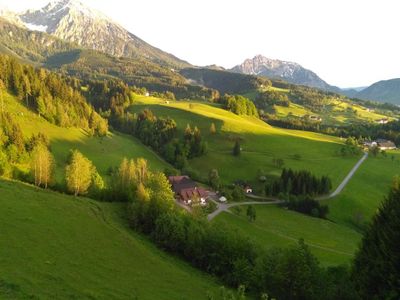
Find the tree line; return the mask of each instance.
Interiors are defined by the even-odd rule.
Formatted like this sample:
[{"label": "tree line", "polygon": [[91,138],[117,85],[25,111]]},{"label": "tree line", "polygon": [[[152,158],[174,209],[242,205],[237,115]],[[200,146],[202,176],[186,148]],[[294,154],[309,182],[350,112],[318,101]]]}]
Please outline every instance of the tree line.
[{"label": "tree line", "polygon": [[332,184],[330,178],[326,176],[318,177],[314,175],[309,171],[305,170],[295,171],[289,168],[289,169],[284,168],[281,173],[281,176],[276,180],[266,184],[266,194],[270,196],[286,195],[305,196],[312,196],[328,194],[332,187]]}]

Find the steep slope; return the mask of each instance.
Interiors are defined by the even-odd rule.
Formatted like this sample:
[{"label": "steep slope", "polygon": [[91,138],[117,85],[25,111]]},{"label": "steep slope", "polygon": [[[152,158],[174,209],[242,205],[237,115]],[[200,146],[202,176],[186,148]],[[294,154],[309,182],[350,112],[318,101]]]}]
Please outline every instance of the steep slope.
[{"label": "steep slope", "polygon": [[177,58],[150,45],[126,30],[121,26],[101,13],[87,7],[77,0],[58,0],[50,3],[40,10],[30,10],[20,15],[20,19],[29,28],[33,30],[41,30],[67,41],[75,43],[82,47],[101,51],[116,56],[124,56],[134,58],[141,58],[148,59],[154,62],[178,68],[184,66],[188,66],[188,63]]},{"label": "steep slope", "polygon": [[211,278],[157,249],[149,242],[129,229],[124,219],[124,208],[122,204],[101,203],[83,198],[78,198],[36,188],[20,183],[0,180],[1,195],[0,200],[0,229],[0,299],[205,299],[208,292],[218,295],[218,284]]},{"label": "steep slope", "polygon": [[4,94],[5,111],[12,114],[16,122],[20,125],[25,137],[30,137],[32,134],[45,133],[49,138],[53,154],[57,162],[56,167],[57,182],[63,182],[65,164],[71,149],[78,149],[92,161],[101,175],[105,177],[109,174],[110,167],[118,166],[124,157],[131,158],[136,158],[143,157],[148,161],[151,169],[161,171],[170,166],[146,147],[139,141],[130,136],[118,133],[113,133],[101,138],[93,137],[89,137],[84,130],[77,128],[64,128],[51,124],[28,109],[17,99],[13,96],[8,94]]},{"label": "steep slope", "polygon": [[328,84],[320,78],[313,72],[304,68],[297,63],[271,59],[265,57],[261,55],[257,55],[252,59],[245,60],[242,64],[238,65],[231,69],[234,72],[262,76],[270,78],[279,78],[294,84],[299,84],[330,91],[338,92],[340,89]]},{"label": "steep slope", "polygon": [[11,23],[8,18],[0,17],[0,52],[4,54],[15,56],[24,62],[28,62],[32,64],[38,65],[44,62],[47,57],[59,52],[70,51],[77,48],[77,45],[65,42],[55,37],[48,34],[36,31],[31,31],[24,28],[15,23]]},{"label": "steep slope", "polygon": [[357,93],[355,97],[368,100],[373,100],[383,102],[387,102],[400,105],[400,77],[395,79],[385,80],[377,82]]}]

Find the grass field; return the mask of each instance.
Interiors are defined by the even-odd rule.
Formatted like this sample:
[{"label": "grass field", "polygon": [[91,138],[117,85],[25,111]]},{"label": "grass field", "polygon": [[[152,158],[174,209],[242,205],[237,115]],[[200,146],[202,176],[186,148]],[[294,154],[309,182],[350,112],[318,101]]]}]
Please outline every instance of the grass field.
[{"label": "grass field", "polygon": [[305,115],[313,115],[313,113],[309,110],[300,105],[292,103],[290,103],[289,107],[277,106],[276,104],[274,107],[275,112],[277,117],[284,118],[288,117],[289,115],[302,118]]},{"label": "grass field", "polygon": [[76,128],[62,128],[49,123],[25,107],[13,97],[7,94],[5,100],[7,111],[13,114],[13,117],[21,126],[25,136],[28,137],[34,133],[44,132],[50,139],[52,151],[57,163],[57,179],[63,178],[65,163],[71,149],[77,149],[92,160],[101,175],[105,177],[110,167],[118,166],[121,161],[124,157],[131,158],[143,157],[148,160],[150,167],[155,170],[164,170],[168,165],[163,160],[133,137],[117,133],[113,133],[104,138],[90,137],[83,130]]},{"label": "grass field", "polygon": [[124,210],[122,204],[102,203],[83,198],[77,198],[39,189],[20,183],[0,180],[0,273],[0,299],[206,299],[207,291],[217,295],[219,284],[212,278],[203,274],[179,260],[172,257],[157,249],[149,242],[129,229],[122,216]]},{"label": "grass field", "polygon": [[324,265],[330,265],[345,264],[350,262],[361,238],[361,235],[348,227],[325,220],[310,217],[275,206],[269,206],[255,205],[257,220],[253,223],[248,221],[246,217],[246,212],[247,206],[243,206],[240,216],[234,214],[224,213],[217,217],[214,222],[221,223],[226,223],[239,232],[244,234],[254,240],[258,244],[266,248],[277,247],[285,247],[295,245],[300,238],[304,238],[305,241],[309,246],[312,252],[320,261]]},{"label": "grass field", "polygon": [[[309,132],[279,129],[270,126],[261,120],[251,117],[239,116],[217,107],[202,103],[174,102],[167,104],[160,99],[136,96],[136,101],[131,110],[137,112],[149,107],[157,116],[169,116],[177,122],[178,128],[181,132],[186,128],[187,124],[198,127],[207,141],[209,148],[208,155],[189,161],[192,168],[199,171],[203,176],[207,175],[210,169],[217,168],[223,181],[227,183],[240,179],[249,181],[257,186],[257,173],[260,168],[268,175],[280,175],[280,169],[274,166],[272,162],[274,158],[280,158],[284,160],[285,166],[297,169],[307,169],[319,175],[329,175],[332,179],[334,185],[338,185],[355,163],[359,157],[343,158],[336,154],[343,142],[338,138]],[[231,154],[235,139],[241,140],[242,153],[240,157],[235,157]],[[208,132],[212,122],[216,124],[217,134],[213,135]],[[295,158],[296,153],[301,159]]]},{"label": "grass field", "polygon": [[377,113],[359,105],[345,102],[341,100],[331,101],[330,105],[325,106],[325,111],[315,113],[305,107],[298,104],[291,103],[289,107],[274,106],[274,110],[277,117],[284,119],[290,116],[294,116],[300,118],[306,115],[319,115],[322,119],[321,124],[333,126],[346,125],[365,123],[373,123],[377,120],[384,118],[388,118],[393,121],[393,118]]},{"label": "grass field", "polygon": [[338,223],[344,224],[353,227],[361,227],[363,223],[368,222],[375,213],[380,204],[388,192],[394,175],[400,175],[400,153],[397,151],[390,151],[385,158],[381,155],[375,158],[371,156],[366,160],[340,195],[333,199],[326,201],[330,209],[329,218]]}]

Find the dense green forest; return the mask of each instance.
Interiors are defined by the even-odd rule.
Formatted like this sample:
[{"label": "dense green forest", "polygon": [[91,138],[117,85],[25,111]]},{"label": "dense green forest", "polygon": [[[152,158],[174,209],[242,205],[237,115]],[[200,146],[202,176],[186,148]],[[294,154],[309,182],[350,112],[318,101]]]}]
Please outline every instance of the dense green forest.
[{"label": "dense green forest", "polygon": [[266,187],[266,195],[276,196],[282,193],[283,194],[299,196],[300,195],[304,196],[308,195],[312,196],[328,194],[332,187],[331,181],[328,176],[323,176],[320,178],[318,178],[310,172],[306,170],[296,171],[289,169],[284,168],[279,179],[274,182],[270,182]]},{"label": "dense green forest", "polygon": [[[6,90],[13,94],[23,103],[28,107],[50,122],[62,127],[69,127],[73,126],[85,129],[89,134],[102,136],[107,134],[108,127],[107,123],[86,101],[80,92],[74,86],[74,81],[43,69],[35,69],[30,66],[21,64],[15,59],[6,56],[0,55],[0,93]],[[1,105],[2,112],[4,112],[3,101]]]}]

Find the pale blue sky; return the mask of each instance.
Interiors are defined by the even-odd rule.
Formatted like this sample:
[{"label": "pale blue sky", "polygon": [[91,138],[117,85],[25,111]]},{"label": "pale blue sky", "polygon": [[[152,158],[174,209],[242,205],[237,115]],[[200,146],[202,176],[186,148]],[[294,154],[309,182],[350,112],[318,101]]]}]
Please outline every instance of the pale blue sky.
[{"label": "pale blue sky", "polygon": [[[329,83],[343,87],[368,85],[379,80],[400,77],[400,44],[398,36],[400,3],[396,0],[248,0],[168,0],[132,0],[80,0],[85,4],[98,9],[118,22],[133,33],[151,44],[171,53],[196,65],[217,64],[226,67],[231,67],[257,54],[261,54],[268,57],[297,62],[312,70]],[[5,5],[12,9],[39,8],[49,2],[45,0],[0,0],[0,5]]]}]

